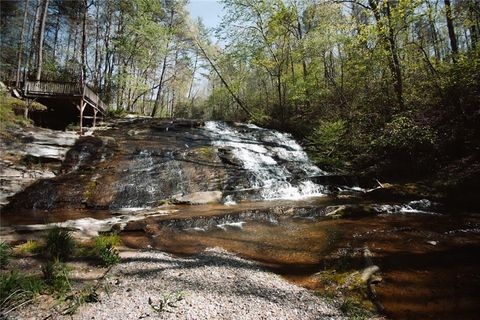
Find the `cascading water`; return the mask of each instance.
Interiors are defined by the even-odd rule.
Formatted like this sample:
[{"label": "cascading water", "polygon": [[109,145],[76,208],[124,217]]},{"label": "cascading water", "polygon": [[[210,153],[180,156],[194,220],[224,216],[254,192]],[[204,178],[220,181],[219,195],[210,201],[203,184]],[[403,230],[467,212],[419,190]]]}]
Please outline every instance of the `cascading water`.
[{"label": "cascading water", "polygon": [[[298,143],[288,134],[247,124],[229,124],[222,122],[171,121],[146,119],[129,122],[102,132],[98,136],[80,139],[69,152],[69,166],[65,166],[65,174],[31,186],[12,200],[6,210],[17,213],[19,209],[48,210],[66,208],[99,208],[112,210],[153,208],[168,202],[183,203],[210,203],[220,201],[226,205],[233,205],[240,200],[272,200],[277,199],[294,200],[326,194],[327,188],[315,182],[314,177],[325,175],[324,171],[313,165]],[[50,199],[48,203],[42,199]]]},{"label": "cascading water", "polygon": [[212,144],[216,147],[229,150],[234,159],[245,171],[248,177],[251,188],[258,189],[260,197],[265,200],[282,199],[294,200],[312,196],[319,196],[324,194],[326,188],[311,181],[309,177],[327,174],[311,163],[307,155],[290,134],[261,128],[251,124],[236,124],[231,126],[223,122],[207,121],[204,126],[212,140]]}]

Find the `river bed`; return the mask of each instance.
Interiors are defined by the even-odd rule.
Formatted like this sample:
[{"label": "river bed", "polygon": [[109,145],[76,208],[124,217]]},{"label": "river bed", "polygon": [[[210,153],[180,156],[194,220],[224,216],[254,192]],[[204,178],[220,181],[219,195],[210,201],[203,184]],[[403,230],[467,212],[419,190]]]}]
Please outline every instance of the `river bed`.
[{"label": "river bed", "polygon": [[368,195],[377,185],[359,186],[347,181],[331,180],[335,176],[315,166],[291,135],[246,124],[148,119],[120,121],[90,137],[81,137],[68,152],[56,177],[38,181],[12,197],[2,210],[1,239],[13,242],[42,238],[46,230],[54,225],[72,230],[78,239],[90,239],[100,232],[119,231],[125,246],[141,249],[157,249],[181,256],[194,255],[209,247],[221,247],[244,258],[261,262],[265,267],[292,282],[326,295],[331,285],[325,275],[334,278],[358,272],[366,267],[365,252],[370,252],[372,263],[380,267],[380,276],[374,285],[377,306],[383,314],[395,319],[474,319],[479,304],[480,276],[480,212],[455,212],[417,196],[406,199],[405,195],[383,202]]}]

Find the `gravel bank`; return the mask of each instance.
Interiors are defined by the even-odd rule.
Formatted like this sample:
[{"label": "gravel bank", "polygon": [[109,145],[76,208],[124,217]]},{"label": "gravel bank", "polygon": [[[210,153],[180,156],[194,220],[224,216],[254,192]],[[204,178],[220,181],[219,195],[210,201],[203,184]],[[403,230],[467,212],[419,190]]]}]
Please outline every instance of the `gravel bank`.
[{"label": "gravel bank", "polygon": [[[213,248],[191,258],[177,258],[161,252],[153,251],[134,251],[122,252],[122,263],[114,267],[105,281],[108,285],[108,294],[102,291],[99,302],[82,305],[73,316],[73,319],[340,319],[344,318],[337,309],[312,293],[305,289],[288,283],[279,276],[262,270],[258,264],[240,258],[221,249]],[[15,315],[19,319],[37,319],[46,317],[40,307],[31,305]],[[162,311],[155,311],[150,304],[158,307],[163,302],[172,301],[174,306],[165,306]],[[61,319],[53,314],[52,319]]]}]

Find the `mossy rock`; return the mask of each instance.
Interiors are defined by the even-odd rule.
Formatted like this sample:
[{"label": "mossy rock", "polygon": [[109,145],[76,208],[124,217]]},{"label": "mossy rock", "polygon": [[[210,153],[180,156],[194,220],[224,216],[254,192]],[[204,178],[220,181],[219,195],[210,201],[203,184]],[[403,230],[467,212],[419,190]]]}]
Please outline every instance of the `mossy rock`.
[{"label": "mossy rock", "polygon": [[202,158],[210,160],[214,160],[216,155],[216,150],[214,147],[210,146],[202,146],[204,147],[200,147],[193,149],[194,153],[198,155]]},{"label": "mossy rock", "polygon": [[370,191],[366,193],[366,198],[377,201],[405,200],[410,200],[428,198],[432,198],[434,194],[434,190],[424,185],[415,183],[399,184],[394,184],[384,183],[382,187]]},{"label": "mossy rock", "polygon": [[369,319],[374,313],[375,309],[371,301],[367,299],[367,285],[361,278],[361,274],[357,271],[339,272],[335,270],[325,270],[315,274],[315,278],[322,283],[322,287],[318,293],[322,296],[332,297],[331,298],[340,302],[341,310],[352,319]]},{"label": "mossy rock", "polygon": [[377,214],[371,205],[342,205],[338,206],[329,207],[330,211],[325,215],[334,219],[347,218],[359,218],[373,216]]}]

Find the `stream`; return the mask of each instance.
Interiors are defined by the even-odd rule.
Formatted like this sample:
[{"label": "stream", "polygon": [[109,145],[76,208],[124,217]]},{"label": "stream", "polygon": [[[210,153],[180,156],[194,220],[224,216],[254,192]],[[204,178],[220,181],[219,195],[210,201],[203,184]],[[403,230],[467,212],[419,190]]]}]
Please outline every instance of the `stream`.
[{"label": "stream", "polygon": [[120,121],[90,137],[81,137],[67,154],[58,176],[38,181],[9,199],[9,203],[2,209],[1,238],[16,241],[38,237],[53,224],[73,230],[78,238],[87,238],[112,230],[119,231],[125,246],[141,249],[152,248],[183,256],[193,255],[209,247],[221,247],[245,258],[258,261],[272,271],[299,285],[322,293],[329,284],[321,274],[327,270],[351,274],[365,268],[365,250],[371,252],[372,262],[380,268],[381,279],[374,286],[376,299],[387,317],[397,319],[475,319],[479,302],[480,276],[480,212],[457,212],[428,199],[417,198],[392,200],[373,199],[367,195],[379,187],[375,185],[359,185],[355,179],[327,179],[333,175],[315,166],[291,135],[246,124],[217,122],[175,121],[139,119]]}]

